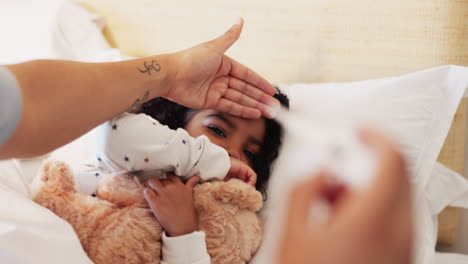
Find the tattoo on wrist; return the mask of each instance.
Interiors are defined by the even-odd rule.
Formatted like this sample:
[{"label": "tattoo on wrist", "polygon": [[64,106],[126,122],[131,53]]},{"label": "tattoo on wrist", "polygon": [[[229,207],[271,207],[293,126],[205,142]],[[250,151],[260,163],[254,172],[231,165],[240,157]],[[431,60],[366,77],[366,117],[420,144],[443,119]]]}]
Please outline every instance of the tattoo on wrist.
[{"label": "tattoo on wrist", "polygon": [[133,113],[137,112],[138,109],[139,111],[140,106],[148,100],[149,96],[149,90],[147,90],[142,98],[138,98],[134,101],[130,107],[126,112],[130,112]]},{"label": "tattoo on wrist", "polygon": [[160,63],[159,65],[156,60],[152,60],[151,63],[149,63],[146,61],[145,60],[143,65],[145,69],[137,68],[140,72],[144,74],[147,73],[149,75],[151,75],[151,71],[153,70],[157,72],[159,72],[161,69]]}]

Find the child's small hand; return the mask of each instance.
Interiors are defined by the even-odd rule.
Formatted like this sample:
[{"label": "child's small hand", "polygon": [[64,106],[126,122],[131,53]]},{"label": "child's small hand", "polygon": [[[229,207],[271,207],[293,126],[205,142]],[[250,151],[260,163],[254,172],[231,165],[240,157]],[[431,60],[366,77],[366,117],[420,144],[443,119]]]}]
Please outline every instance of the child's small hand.
[{"label": "child's small hand", "polygon": [[255,186],[257,178],[257,175],[253,169],[245,163],[235,158],[231,157],[230,156],[231,165],[230,169],[228,172],[227,176],[225,177],[225,181],[234,178],[238,179],[250,185]]},{"label": "child's small hand", "polygon": [[190,177],[185,184],[177,176],[170,174],[166,179],[160,180],[153,178],[148,181],[149,188],[144,188],[144,195],[154,215],[165,231],[168,236],[179,236],[191,233],[198,230],[198,222],[193,197],[193,187],[199,180],[199,176]]}]

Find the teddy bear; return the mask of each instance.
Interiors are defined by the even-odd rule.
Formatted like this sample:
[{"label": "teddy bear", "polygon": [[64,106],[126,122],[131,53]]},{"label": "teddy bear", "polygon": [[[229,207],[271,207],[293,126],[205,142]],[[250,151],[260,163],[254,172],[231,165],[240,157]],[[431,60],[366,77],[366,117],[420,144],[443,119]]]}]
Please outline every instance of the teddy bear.
[{"label": "teddy bear", "polygon": [[[58,161],[48,161],[42,167],[40,172],[32,184],[33,201],[49,209],[72,225],[90,259],[96,264],[121,263],[159,263],[161,256],[161,238],[162,230],[142,194],[143,186],[139,179],[130,173],[104,176],[101,180],[97,193],[97,197],[86,195],[79,192],[74,179],[72,171],[66,163]],[[233,263],[247,263],[253,256],[259,247],[262,235],[261,223],[256,213],[262,206],[262,195],[252,187],[235,178],[225,182],[207,182],[196,185],[193,191],[194,200],[197,212],[200,230],[205,231],[207,248],[212,262],[216,264]]]}]

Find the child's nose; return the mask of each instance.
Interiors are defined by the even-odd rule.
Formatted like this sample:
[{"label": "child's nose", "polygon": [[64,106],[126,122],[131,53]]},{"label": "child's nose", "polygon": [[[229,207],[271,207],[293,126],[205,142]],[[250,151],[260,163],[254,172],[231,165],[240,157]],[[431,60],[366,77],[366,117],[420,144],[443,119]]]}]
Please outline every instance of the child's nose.
[{"label": "child's nose", "polygon": [[225,148],[229,155],[229,156],[237,159],[240,160],[241,156],[240,153],[239,148],[231,145],[227,145],[229,146],[225,146],[227,147]]},{"label": "child's nose", "polygon": [[236,152],[232,151],[228,151],[229,156],[237,159],[240,159],[240,155],[236,154]]},{"label": "child's nose", "polygon": [[231,140],[231,141],[218,142],[220,143],[218,145],[222,147],[228,152],[229,156],[240,160],[241,158],[241,151],[242,147],[236,142],[235,142]]}]

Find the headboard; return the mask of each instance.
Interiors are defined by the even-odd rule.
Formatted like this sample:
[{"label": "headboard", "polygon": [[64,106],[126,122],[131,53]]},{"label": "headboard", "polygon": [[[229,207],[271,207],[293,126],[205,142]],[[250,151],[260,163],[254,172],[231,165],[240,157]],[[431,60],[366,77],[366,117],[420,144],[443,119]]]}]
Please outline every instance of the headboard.
[{"label": "headboard", "polygon": [[[179,1],[144,0],[74,0],[105,17],[108,23],[105,33],[109,42],[127,55],[140,56],[176,51],[215,37],[229,27],[240,14],[246,22],[243,34],[237,44],[229,50],[228,54],[273,81],[283,83],[341,81],[351,81],[397,75],[445,64],[455,64],[468,66],[468,0],[401,0],[387,1],[365,0],[292,0],[288,1],[270,0],[239,0],[235,1],[219,0]],[[463,174],[466,104],[461,104],[448,138],[439,159],[447,166]],[[441,215],[439,241],[450,244],[454,242],[459,211],[450,209]],[[444,230],[448,225],[455,226],[448,231]]]}]

